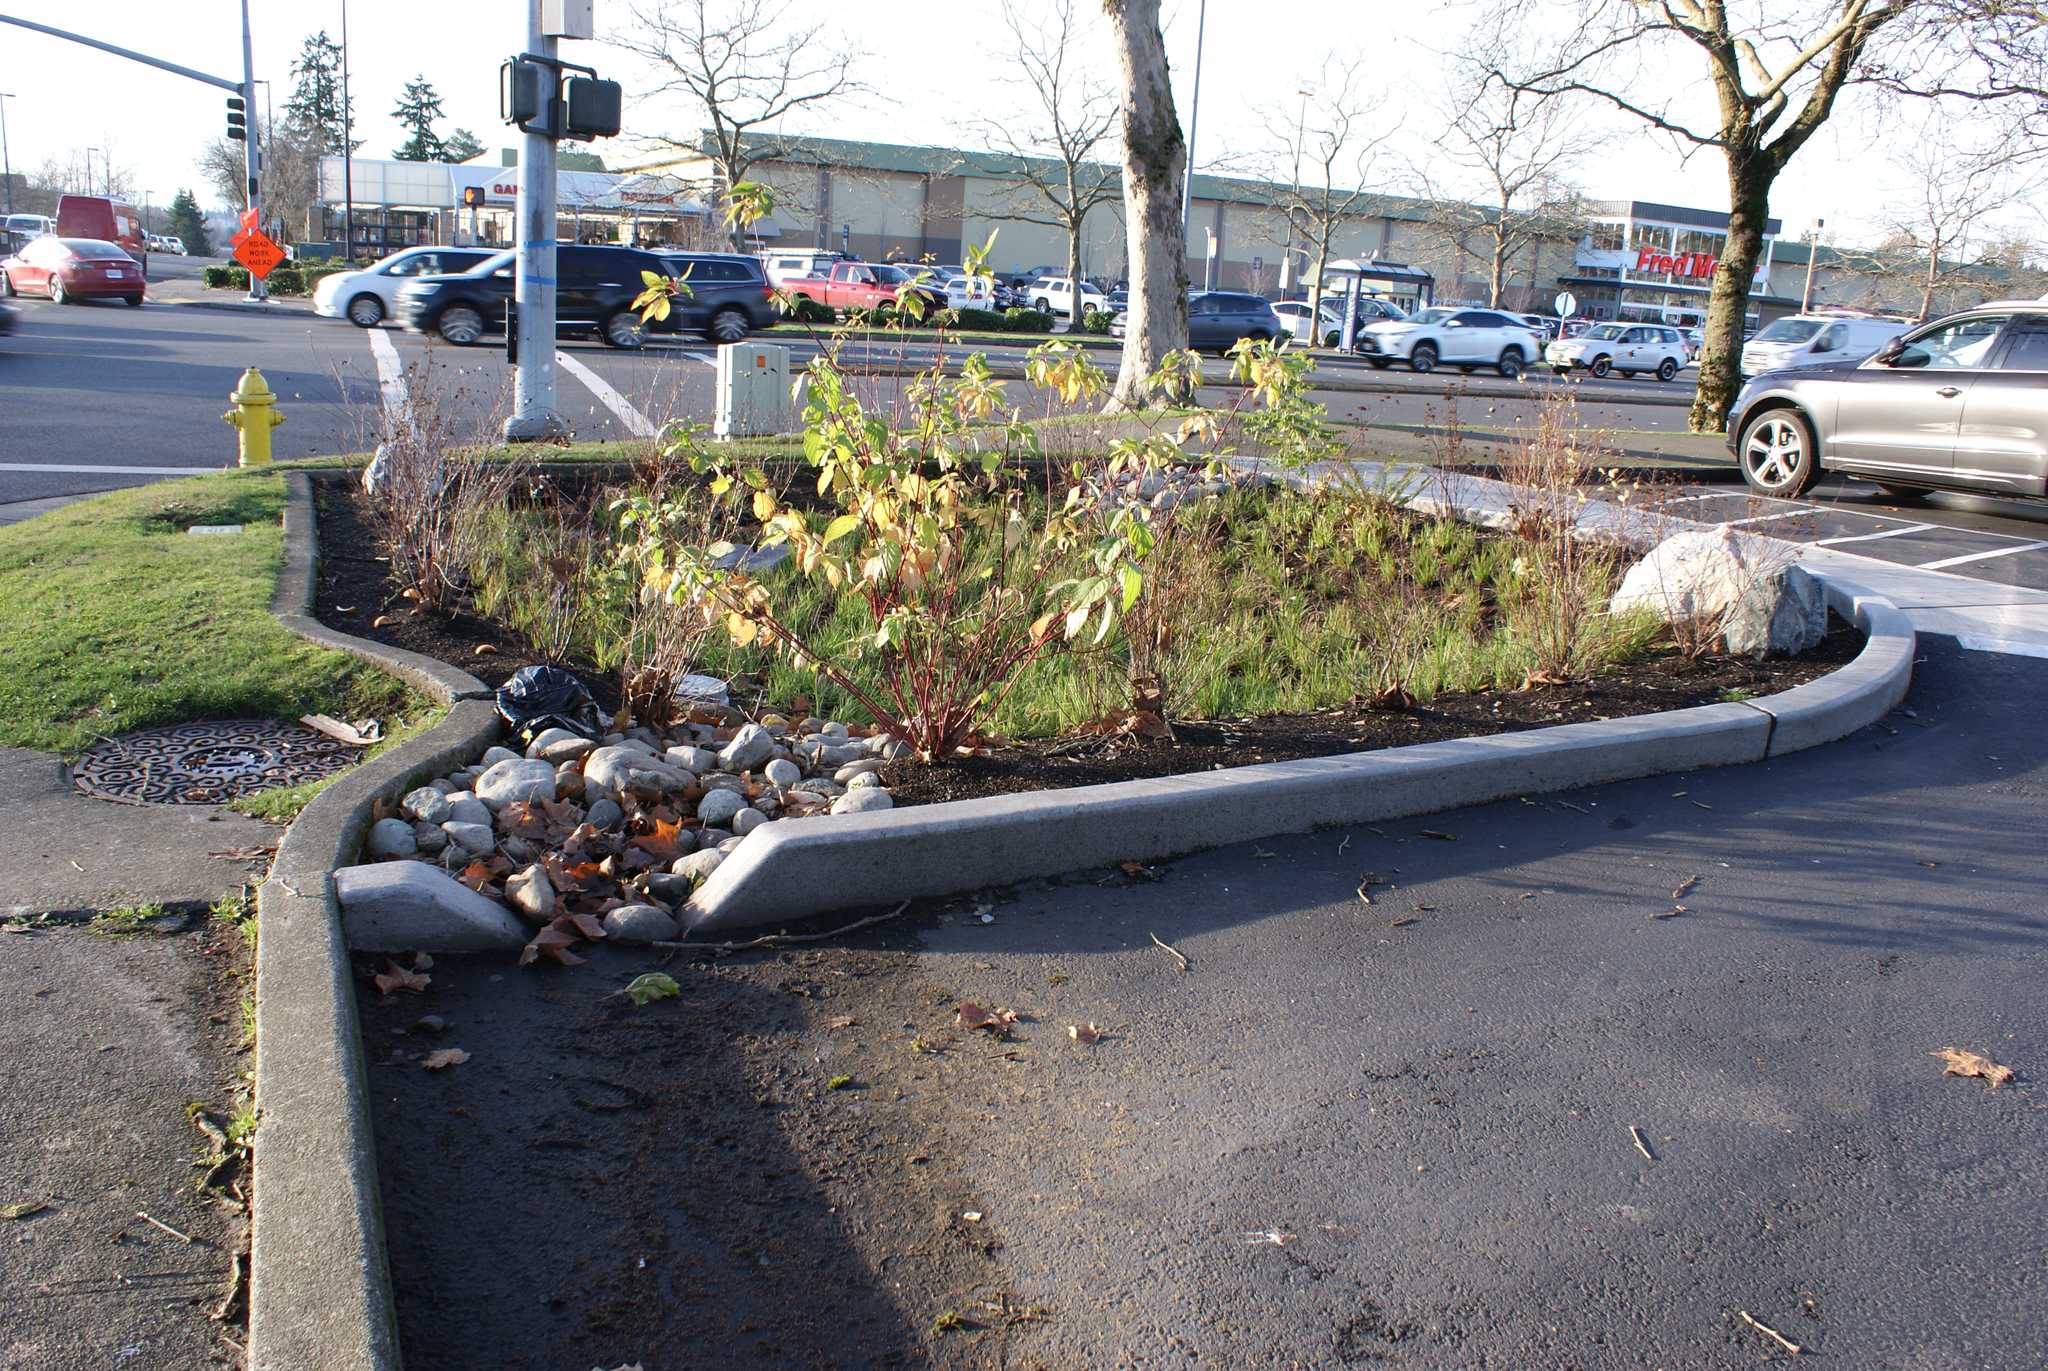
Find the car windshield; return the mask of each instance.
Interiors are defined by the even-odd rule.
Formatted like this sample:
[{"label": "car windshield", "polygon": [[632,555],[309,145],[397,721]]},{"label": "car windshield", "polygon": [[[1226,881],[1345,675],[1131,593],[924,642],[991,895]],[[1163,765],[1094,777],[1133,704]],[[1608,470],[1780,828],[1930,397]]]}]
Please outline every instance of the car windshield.
[{"label": "car windshield", "polygon": [[895,284],[901,284],[907,279],[905,273],[896,267],[881,264],[877,264],[871,267],[875,280],[880,283]]},{"label": "car windshield", "polygon": [[512,267],[516,260],[516,252],[508,251],[493,256],[475,265],[462,274],[473,275],[490,275],[501,269]]},{"label": "car windshield", "polygon": [[1413,316],[1410,321],[1420,324],[1429,324],[1439,322],[1450,317],[1456,311],[1446,308],[1436,308],[1432,307],[1419,312]]},{"label": "car windshield", "polygon": [[1754,341],[1781,343],[1801,343],[1809,340],[1819,333],[1823,325],[1820,321],[1786,318],[1773,322],[1756,335]]},{"label": "car windshield", "polygon": [[1583,336],[1588,339],[1601,340],[1618,340],[1623,337],[1625,331],[1622,326],[1614,324],[1601,324],[1587,331]]},{"label": "car windshield", "polygon": [[112,260],[126,258],[128,254],[117,245],[99,240],[67,239],[62,240],[65,246],[75,257],[86,260]]}]

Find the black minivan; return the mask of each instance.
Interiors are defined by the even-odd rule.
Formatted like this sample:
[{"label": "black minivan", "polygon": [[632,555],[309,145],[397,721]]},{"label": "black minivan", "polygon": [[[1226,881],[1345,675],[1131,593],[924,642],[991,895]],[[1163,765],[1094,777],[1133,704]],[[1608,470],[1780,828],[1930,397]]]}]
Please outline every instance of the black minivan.
[{"label": "black minivan", "polygon": [[758,258],[728,254],[666,251],[660,253],[673,275],[681,277],[690,291],[671,300],[670,325],[680,329],[701,331],[710,341],[721,344],[742,341],[752,330],[767,329],[776,322],[772,290],[762,262]]},{"label": "black minivan", "polygon": [[[611,346],[632,350],[642,346],[649,329],[631,303],[644,290],[643,271],[672,276],[678,272],[663,256],[628,247],[566,244],[557,247],[557,325],[559,334],[593,332]],[[505,251],[460,274],[422,277],[400,288],[398,313],[407,330],[438,335],[458,347],[477,343],[487,334],[503,332],[506,304],[514,297],[515,253]],[[651,327],[674,329],[675,314],[668,323]]]}]

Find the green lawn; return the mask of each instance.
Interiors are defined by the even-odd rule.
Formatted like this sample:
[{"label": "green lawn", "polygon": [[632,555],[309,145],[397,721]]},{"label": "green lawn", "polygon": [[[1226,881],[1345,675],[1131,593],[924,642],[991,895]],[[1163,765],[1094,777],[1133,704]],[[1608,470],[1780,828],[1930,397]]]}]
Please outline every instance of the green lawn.
[{"label": "green lawn", "polygon": [[[99,495],[0,531],[0,744],[75,755],[104,734],[198,719],[248,717],[294,718],[314,710],[341,717],[379,717],[390,728],[400,716],[423,716],[430,707],[397,680],[349,656],[302,642],[271,617],[269,605],[282,557],[283,479],[275,473],[231,472]],[[188,526],[243,524],[239,535],[191,535]]]}]

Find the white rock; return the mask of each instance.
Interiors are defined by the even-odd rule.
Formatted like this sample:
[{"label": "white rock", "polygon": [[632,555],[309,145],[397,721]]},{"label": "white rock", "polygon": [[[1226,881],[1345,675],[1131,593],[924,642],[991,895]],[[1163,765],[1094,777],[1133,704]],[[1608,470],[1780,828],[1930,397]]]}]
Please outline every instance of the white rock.
[{"label": "white rock", "polygon": [[471,855],[482,855],[491,851],[497,842],[491,823],[471,823],[451,820],[441,825],[442,830],[454,846]]},{"label": "white rock", "polygon": [[431,782],[430,786],[445,797],[457,792],[462,788],[446,778],[438,778]]},{"label": "white rock", "polygon": [[775,738],[762,725],[749,723],[740,728],[732,739],[720,753],[718,759],[720,768],[727,771],[747,771],[757,767],[767,760],[775,746]]},{"label": "white rock", "polygon": [[344,934],[351,949],[363,952],[454,952],[519,947],[529,936],[512,913],[497,902],[465,886],[438,868],[416,861],[397,861],[336,869],[334,881]]},{"label": "white rock", "polygon": [[857,776],[878,771],[884,763],[872,757],[843,764],[834,772],[833,779],[842,784],[848,784]]},{"label": "white rock", "polygon": [[1792,563],[1775,543],[1721,527],[1673,535],[1630,568],[1609,607],[1614,612],[1644,608],[1667,622],[1696,622],[1721,631],[1728,651],[1740,655],[1795,655],[1816,645],[1825,634],[1827,619],[1825,596],[1819,581]]},{"label": "white rock", "polygon": [[597,747],[597,742],[566,729],[557,727],[547,729],[535,737],[528,749],[527,756],[558,763],[582,757]]},{"label": "white rock", "polygon": [[544,922],[553,915],[556,901],[556,893],[544,869],[538,864],[532,864],[510,874],[504,884],[507,898],[514,908],[527,918],[535,922]]},{"label": "white rock", "polygon": [[631,751],[636,751],[650,757],[659,757],[660,749],[648,739],[652,736],[641,730],[636,730],[634,734],[630,734],[613,745]]},{"label": "white rock", "polygon": [[767,763],[765,770],[765,778],[772,784],[785,788],[798,784],[802,779],[802,770],[795,762],[785,759],[776,759]]},{"label": "white rock", "polygon": [[608,796],[604,796],[595,801],[590,807],[584,820],[600,830],[610,830],[623,820],[623,811],[618,802]]},{"label": "white rock", "polygon": [[769,821],[766,814],[753,807],[741,808],[730,820],[730,829],[736,836],[743,837]]},{"label": "white rock", "polygon": [[422,786],[407,793],[400,802],[400,812],[405,818],[437,825],[448,817],[449,804],[442,792],[431,786]]},{"label": "white rock", "polygon": [[628,904],[605,913],[602,922],[608,940],[629,944],[643,944],[674,939],[679,934],[679,925],[671,915],[655,906],[646,904]]},{"label": "white rock", "polygon": [[492,811],[471,794],[464,792],[450,798],[449,808],[444,822],[453,821],[483,825],[487,827],[492,823]]},{"label": "white rock", "polygon": [[691,783],[693,778],[660,760],[653,753],[623,744],[598,748],[583,761],[583,774],[586,791],[619,796],[632,787],[636,778],[644,778],[662,789],[678,789]]},{"label": "white rock", "polygon": [[873,771],[857,773],[847,779],[846,784],[848,794],[868,788],[877,788],[882,785],[881,778]]},{"label": "white rock", "polygon": [[702,747],[683,745],[668,749],[665,757],[680,769],[699,775],[717,769],[718,757],[714,751]]},{"label": "white rock", "polygon": [[418,853],[418,844],[411,824],[396,818],[385,818],[372,825],[367,841],[367,852],[373,859],[383,860],[412,857]]},{"label": "white rock", "polygon": [[556,780],[553,766],[546,761],[513,756],[496,762],[477,779],[475,790],[477,799],[494,812],[513,802],[553,801],[556,797]]},{"label": "white rock", "polygon": [[724,789],[714,789],[707,792],[699,801],[696,813],[698,818],[708,827],[721,826],[746,807],[745,798],[736,791]]},{"label": "white rock", "polygon": [[818,731],[830,738],[844,739],[849,736],[848,728],[843,722],[835,721],[826,721]]},{"label": "white rock", "polygon": [[910,756],[914,750],[911,744],[901,738],[889,737],[881,750],[881,755],[888,760],[894,760]]},{"label": "white rock", "polygon": [[494,746],[487,749],[480,760],[485,769],[504,761],[521,759],[520,754],[508,748],[501,746]]},{"label": "white rock", "polygon": [[850,790],[833,803],[830,812],[835,815],[885,810],[893,807],[893,799],[886,790],[873,786]]},{"label": "white rock", "polygon": [[678,859],[672,865],[671,870],[674,874],[686,876],[700,883],[717,870],[724,860],[724,854],[714,849],[705,849]]}]

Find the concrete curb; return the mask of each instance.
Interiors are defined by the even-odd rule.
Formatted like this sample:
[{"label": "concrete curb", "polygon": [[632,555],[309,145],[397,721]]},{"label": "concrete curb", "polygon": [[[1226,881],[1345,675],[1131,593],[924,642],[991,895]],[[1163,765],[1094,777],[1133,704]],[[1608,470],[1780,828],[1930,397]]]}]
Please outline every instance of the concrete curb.
[{"label": "concrete curb", "polygon": [[1408,817],[1508,797],[1764,759],[1839,738],[1876,719],[1902,698],[1910,680],[1915,635],[1905,616],[1886,601],[1831,587],[1831,597],[1870,635],[1864,651],[1846,668],[1758,703],[1715,704],[1654,715],[1163,778],[963,801],[764,827],[748,838],[691,899],[686,911],[690,931],[716,931],[785,921],[844,907],[955,893],[1135,859],[1147,860],[1324,826]]},{"label": "concrete curb", "polygon": [[267,304],[248,303],[242,300],[150,297],[147,303],[170,308],[206,310],[273,317],[290,317],[317,318],[312,312],[310,299],[304,300],[303,305],[289,302],[281,297],[274,297],[274,302]]},{"label": "concrete curb", "polygon": [[249,1364],[253,1371],[398,1371],[401,1361],[386,1252],[352,970],[330,873],[357,857],[373,803],[472,758],[498,736],[499,723],[481,682],[453,667],[331,631],[311,619],[315,543],[310,479],[288,472],[284,563],[271,609],[285,626],[306,639],[352,653],[395,671],[452,707],[439,725],[346,774],[312,800],[286,833],[258,898],[256,1101],[259,1113],[251,1263]]}]

